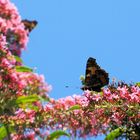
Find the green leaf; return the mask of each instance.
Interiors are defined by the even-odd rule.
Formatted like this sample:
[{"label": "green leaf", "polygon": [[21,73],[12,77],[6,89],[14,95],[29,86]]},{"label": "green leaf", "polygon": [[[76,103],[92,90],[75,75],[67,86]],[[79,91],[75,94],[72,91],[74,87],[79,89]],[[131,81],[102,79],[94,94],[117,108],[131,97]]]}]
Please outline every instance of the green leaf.
[{"label": "green leaf", "polygon": [[140,82],[137,82],[136,84],[139,88],[140,86]]},{"label": "green leaf", "polygon": [[4,126],[3,126],[1,127],[0,128],[0,140],[2,140],[7,136],[7,132]]},{"label": "green leaf", "polygon": [[122,135],[123,133],[123,129],[122,128],[118,128],[112,131],[106,136],[105,140],[116,140],[114,139]]},{"label": "green leaf", "polygon": [[30,68],[25,66],[16,66],[16,71],[19,72],[33,72],[33,69]]},{"label": "green leaf", "polygon": [[81,109],[81,106],[79,105],[75,105],[71,107],[67,110],[70,111],[77,110]]},{"label": "green leaf", "polygon": [[[7,132],[6,127],[5,125],[1,124],[0,131],[0,140],[2,140],[7,136]],[[9,133],[14,131],[12,127],[8,125],[7,124]]]},{"label": "green leaf", "polygon": [[64,131],[60,130],[59,130],[57,131],[56,131],[52,133],[48,136],[48,140],[55,140],[59,138],[61,136],[66,136],[70,137],[70,135]]},{"label": "green leaf", "polygon": [[22,104],[27,103],[25,104],[30,103],[32,103],[39,100],[39,99],[38,95],[34,94],[35,95],[22,96],[18,97],[17,101],[16,99],[16,104]]},{"label": "green leaf", "polygon": [[22,63],[23,62],[21,58],[17,56],[14,55],[15,58],[17,62],[21,62]]},{"label": "green leaf", "polygon": [[38,96],[40,100],[40,101],[45,102],[49,102],[51,100],[47,97],[45,96]]}]

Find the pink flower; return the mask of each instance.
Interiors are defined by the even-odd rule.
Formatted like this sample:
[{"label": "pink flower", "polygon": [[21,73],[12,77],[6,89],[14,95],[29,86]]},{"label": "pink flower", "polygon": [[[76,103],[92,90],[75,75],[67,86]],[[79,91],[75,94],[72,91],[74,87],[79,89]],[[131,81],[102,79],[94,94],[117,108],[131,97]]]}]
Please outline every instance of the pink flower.
[{"label": "pink flower", "polygon": [[123,116],[120,115],[119,112],[115,112],[112,116],[112,120],[115,121],[118,125],[122,124],[122,120]]},{"label": "pink flower", "polygon": [[23,135],[17,134],[11,134],[12,140],[19,140],[23,139]]},{"label": "pink flower", "polygon": [[134,102],[140,103],[140,95],[138,93],[140,92],[133,92],[135,93],[131,93],[129,96],[132,98],[130,100]]},{"label": "pink flower", "polygon": [[26,114],[26,118],[28,118],[30,122],[32,122],[33,123],[35,119],[35,111],[33,110],[27,109],[25,110]]},{"label": "pink flower", "polygon": [[26,117],[25,113],[24,113],[23,109],[19,109],[19,110],[15,112],[17,118],[18,117],[20,119],[25,119]]},{"label": "pink flower", "polygon": [[31,140],[35,140],[35,132],[33,131],[28,131],[25,136],[26,138]]},{"label": "pink flower", "polygon": [[65,103],[69,106],[73,106],[75,103],[74,99],[70,96],[67,96],[65,99]]},{"label": "pink flower", "polygon": [[92,100],[96,101],[97,102],[102,99],[100,94],[98,93],[99,94],[95,94],[92,96]]}]

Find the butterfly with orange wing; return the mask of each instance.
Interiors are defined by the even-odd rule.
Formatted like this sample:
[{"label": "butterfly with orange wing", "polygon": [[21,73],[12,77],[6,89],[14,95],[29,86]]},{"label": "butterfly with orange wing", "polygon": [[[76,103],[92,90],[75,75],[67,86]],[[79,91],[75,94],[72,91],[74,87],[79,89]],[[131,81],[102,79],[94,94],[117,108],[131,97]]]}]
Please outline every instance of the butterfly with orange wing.
[{"label": "butterfly with orange wing", "polygon": [[102,87],[106,85],[108,85],[109,81],[108,73],[105,70],[100,68],[100,66],[96,63],[96,59],[95,59],[91,57],[90,57],[87,62],[86,68],[86,72],[85,77],[84,86],[80,89],[85,90],[87,90],[100,92]]},{"label": "butterfly with orange wing", "polygon": [[25,28],[25,30],[28,30],[30,32],[34,29],[37,24],[37,21],[35,20],[32,21],[30,20],[25,19],[25,20],[20,21],[24,24]]}]

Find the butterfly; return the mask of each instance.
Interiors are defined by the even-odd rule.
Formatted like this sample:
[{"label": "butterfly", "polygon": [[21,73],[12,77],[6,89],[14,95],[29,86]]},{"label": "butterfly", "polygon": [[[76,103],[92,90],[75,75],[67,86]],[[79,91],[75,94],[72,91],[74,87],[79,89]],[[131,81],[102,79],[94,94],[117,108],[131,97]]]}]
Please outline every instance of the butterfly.
[{"label": "butterfly", "polygon": [[84,86],[80,89],[85,90],[87,90],[100,92],[102,87],[106,85],[108,85],[109,81],[108,73],[103,69],[101,69],[99,65],[96,63],[96,59],[95,59],[91,57],[87,60],[86,69],[85,77]]},{"label": "butterfly", "polygon": [[28,30],[30,32],[34,29],[37,24],[37,21],[35,20],[31,21],[26,19],[21,21],[24,25],[25,26],[25,30]]}]

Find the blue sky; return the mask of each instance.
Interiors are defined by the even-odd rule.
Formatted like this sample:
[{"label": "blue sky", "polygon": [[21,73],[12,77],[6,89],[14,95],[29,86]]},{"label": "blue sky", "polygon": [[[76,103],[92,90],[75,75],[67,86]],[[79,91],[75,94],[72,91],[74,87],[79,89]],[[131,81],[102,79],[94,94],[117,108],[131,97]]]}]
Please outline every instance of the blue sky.
[{"label": "blue sky", "polygon": [[[70,95],[77,94],[82,94],[81,89],[80,91],[81,83],[79,79],[81,75],[85,74],[86,60],[87,62],[88,57],[92,57],[96,58],[98,64],[109,73],[110,81],[114,77],[119,80],[123,80],[127,82],[139,82],[139,75],[140,67],[139,63],[140,43],[140,7],[139,9],[140,1],[138,0],[133,1],[129,0],[97,0],[49,0],[43,0],[39,2],[34,0],[26,1],[12,0],[18,8],[21,15],[23,19],[38,20],[38,26],[34,29],[30,35],[30,38],[27,49],[22,56],[25,65],[32,67],[37,67],[36,72],[40,74],[44,74],[47,82],[53,86],[53,90],[50,94],[50,96],[57,99],[63,97]],[[69,85],[69,88],[64,87]],[[101,140],[101,136],[99,139]]]}]

